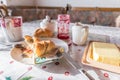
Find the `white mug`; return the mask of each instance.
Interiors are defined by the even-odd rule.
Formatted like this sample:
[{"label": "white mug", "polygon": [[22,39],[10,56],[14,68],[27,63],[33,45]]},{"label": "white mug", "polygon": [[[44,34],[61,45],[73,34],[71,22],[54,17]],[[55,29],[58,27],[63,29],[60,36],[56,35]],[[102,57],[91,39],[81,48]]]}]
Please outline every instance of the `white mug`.
[{"label": "white mug", "polygon": [[21,41],[23,39],[22,32],[22,17],[20,16],[13,16],[15,17],[10,16],[12,17],[8,17],[2,18],[0,20],[1,20],[1,24],[0,22],[3,33],[3,35],[4,35],[7,42],[12,42]]},{"label": "white mug", "polygon": [[72,25],[72,42],[77,45],[85,45],[86,41],[87,41],[88,33],[88,26],[85,26],[80,23],[76,23],[73,27]]}]

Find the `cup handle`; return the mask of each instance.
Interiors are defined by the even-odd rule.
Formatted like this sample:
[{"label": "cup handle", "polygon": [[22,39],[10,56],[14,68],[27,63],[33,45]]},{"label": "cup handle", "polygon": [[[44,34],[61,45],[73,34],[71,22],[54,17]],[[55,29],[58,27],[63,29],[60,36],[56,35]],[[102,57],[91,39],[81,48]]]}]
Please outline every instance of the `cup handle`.
[{"label": "cup handle", "polygon": [[81,45],[84,45],[87,39],[88,35],[88,27],[86,25],[85,28],[84,26],[82,30],[83,36],[81,38]]}]

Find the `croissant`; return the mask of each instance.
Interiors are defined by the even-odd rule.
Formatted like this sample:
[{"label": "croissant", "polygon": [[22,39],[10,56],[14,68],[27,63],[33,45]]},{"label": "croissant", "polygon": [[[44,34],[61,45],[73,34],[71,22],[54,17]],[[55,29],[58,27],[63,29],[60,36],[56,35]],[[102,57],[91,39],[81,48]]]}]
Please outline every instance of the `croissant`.
[{"label": "croissant", "polygon": [[45,29],[40,28],[35,31],[33,36],[36,37],[52,37],[53,35],[53,33],[49,30],[45,28]]},{"label": "croissant", "polygon": [[25,43],[29,46],[27,47],[32,48],[32,46],[34,42],[32,37],[28,35],[25,35],[24,37]]},{"label": "croissant", "polygon": [[31,36],[27,35],[24,37],[25,41],[31,50],[34,52],[35,56],[39,57],[43,57],[44,55],[44,58],[47,53],[49,54],[50,51],[56,47],[53,41],[49,40],[39,40],[41,39],[37,37],[33,37],[33,39]]},{"label": "croissant", "polygon": [[50,40],[45,40],[47,41],[41,41],[37,43],[34,44],[34,53],[35,53],[37,57],[42,57],[46,54],[49,54],[50,51],[55,48],[55,44]]}]

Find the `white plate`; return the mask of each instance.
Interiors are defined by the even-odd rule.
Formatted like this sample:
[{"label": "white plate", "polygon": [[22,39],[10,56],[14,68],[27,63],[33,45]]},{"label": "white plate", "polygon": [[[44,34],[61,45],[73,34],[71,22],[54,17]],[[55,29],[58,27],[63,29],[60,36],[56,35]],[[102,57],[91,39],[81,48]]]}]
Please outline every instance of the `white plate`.
[{"label": "white plate", "polygon": [[[34,58],[24,58],[22,55],[22,51],[21,50],[17,48],[13,48],[10,53],[12,58],[17,61],[25,64],[34,64]],[[55,44],[56,46],[60,46],[64,48],[66,53],[67,51],[68,53],[68,47],[67,43],[59,39],[55,38],[43,38],[46,40],[52,40]],[[46,62],[50,61],[54,59],[54,60],[59,58],[57,57],[53,57],[55,58],[46,58],[45,62]],[[22,44],[22,43],[21,42],[21,44]]]}]

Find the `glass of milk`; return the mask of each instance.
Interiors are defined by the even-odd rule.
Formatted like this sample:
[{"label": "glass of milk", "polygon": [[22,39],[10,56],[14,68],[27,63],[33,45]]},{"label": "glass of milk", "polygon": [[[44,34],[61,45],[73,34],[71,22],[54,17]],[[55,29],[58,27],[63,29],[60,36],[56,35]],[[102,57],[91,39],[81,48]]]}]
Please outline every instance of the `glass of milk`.
[{"label": "glass of milk", "polygon": [[12,17],[14,16],[11,16],[3,18],[0,19],[0,23],[4,37],[5,37],[6,42],[14,42],[21,41],[23,39],[22,32],[22,17],[20,16],[16,16]]}]

